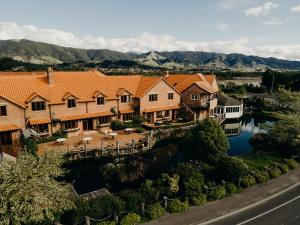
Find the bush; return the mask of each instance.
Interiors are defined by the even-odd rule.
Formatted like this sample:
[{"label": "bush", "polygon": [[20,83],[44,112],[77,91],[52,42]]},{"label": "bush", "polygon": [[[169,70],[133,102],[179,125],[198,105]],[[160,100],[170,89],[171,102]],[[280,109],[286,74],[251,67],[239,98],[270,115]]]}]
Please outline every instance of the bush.
[{"label": "bush", "polygon": [[158,218],[164,215],[165,213],[165,209],[158,203],[157,203],[153,205],[149,207],[149,208],[146,212],[146,213],[151,220],[157,219]]},{"label": "bush", "polygon": [[291,160],[288,160],[286,164],[288,165],[289,169],[293,170],[294,169],[297,167],[297,162],[293,159],[289,159]]},{"label": "bush", "polygon": [[26,151],[29,153],[33,155],[36,155],[37,151],[37,142],[35,140],[28,138],[26,140],[25,138]]},{"label": "bush", "polygon": [[132,193],[124,197],[126,204],[126,208],[127,210],[132,212],[139,213],[140,211],[140,207],[141,203],[145,201],[145,200],[142,194],[138,193]]},{"label": "bush", "polygon": [[216,200],[224,198],[226,195],[226,190],[224,186],[216,186],[218,187],[214,188],[208,192],[208,196],[209,200]]},{"label": "bush", "polygon": [[97,225],[116,225],[116,222],[112,221],[102,221],[104,222],[99,222],[95,224]]},{"label": "bush", "polygon": [[279,166],[280,169],[282,174],[285,174],[289,172],[289,166],[287,164],[283,164]]},{"label": "bush", "polygon": [[189,206],[187,201],[185,202],[181,202],[181,201],[177,199],[175,200],[169,201],[168,204],[168,211],[171,213],[177,213],[185,211]]},{"label": "bush", "polygon": [[247,188],[256,184],[256,181],[254,177],[250,175],[249,175],[245,177],[243,177],[240,181],[240,186],[244,188]]},{"label": "bush", "polygon": [[113,195],[108,195],[104,196],[89,200],[85,200],[81,199],[76,203],[76,207],[77,206],[71,214],[72,219],[73,223],[75,223],[79,221],[86,216],[92,217],[95,218],[104,218],[111,214],[115,211],[119,212],[125,209],[124,205],[124,203],[120,198],[116,197]]},{"label": "bush", "polygon": [[207,200],[207,196],[203,194],[200,194],[197,196],[192,197],[191,201],[193,205],[196,205],[197,206],[205,204]]},{"label": "bush", "polygon": [[231,183],[227,183],[225,184],[226,194],[229,196],[237,192],[237,188],[235,184]]},{"label": "bush", "polygon": [[138,214],[134,213],[130,213],[128,214],[124,217],[122,219],[120,223],[120,225],[135,225],[140,222],[141,222],[141,218]]},{"label": "bush", "polygon": [[254,177],[257,183],[264,183],[268,181],[269,180],[269,176],[268,172],[264,171],[257,171],[254,175]]},{"label": "bush", "polygon": [[112,124],[110,125],[112,130],[121,130],[125,129],[125,125],[121,122],[123,121],[118,120],[114,120],[110,123]]},{"label": "bush", "polygon": [[281,174],[281,170],[280,169],[276,167],[277,168],[272,168],[268,171],[269,173],[270,178],[273,179],[279,177]]}]

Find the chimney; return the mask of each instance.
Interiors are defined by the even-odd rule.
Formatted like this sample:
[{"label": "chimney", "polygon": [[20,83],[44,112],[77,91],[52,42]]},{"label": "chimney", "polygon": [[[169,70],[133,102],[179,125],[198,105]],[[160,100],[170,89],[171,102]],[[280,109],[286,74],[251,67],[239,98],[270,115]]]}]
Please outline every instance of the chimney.
[{"label": "chimney", "polygon": [[166,78],[169,76],[169,71],[166,71],[165,79]]},{"label": "chimney", "polygon": [[54,76],[52,67],[48,67],[47,72],[48,83],[49,85],[53,85],[54,83],[53,76]]}]

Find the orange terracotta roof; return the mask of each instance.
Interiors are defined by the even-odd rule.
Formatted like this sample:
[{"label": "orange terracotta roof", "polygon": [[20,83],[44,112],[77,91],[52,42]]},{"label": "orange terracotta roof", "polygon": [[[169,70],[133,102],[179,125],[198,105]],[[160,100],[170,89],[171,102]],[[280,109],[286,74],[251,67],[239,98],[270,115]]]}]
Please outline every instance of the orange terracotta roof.
[{"label": "orange terracotta roof", "polygon": [[137,91],[135,95],[137,96],[135,97],[141,97],[155,85],[161,78],[162,77],[154,76],[150,76],[146,77],[144,76],[142,77],[141,77]]},{"label": "orange terracotta roof", "polygon": [[206,91],[210,93],[213,93],[218,92],[218,89],[213,85],[215,77],[212,77],[215,75],[203,75],[199,73],[197,74],[178,74],[170,75],[165,78],[171,85],[172,86],[181,93],[185,91],[187,89],[194,84],[196,84],[201,88]]},{"label": "orange terracotta roof", "polygon": [[118,111],[122,114],[130,113],[134,113],[134,110],[132,109],[128,109],[124,110],[120,110]]},{"label": "orange terracotta roof", "polygon": [[162,107],[150,108],[144,110],[143,112],[145,113],[154,112],[168,110],[178,109],[181,107],[178,105],[175,105],[171,106],[166,106]]},{"label": "orange terracotta roof", "polygon": [[0,132],[13,131],[21,129],[21,128],[14,124],[10,124],[6,125],[1,125],[0,128]]},{"label": "orange terracotta roof", "polygon": [[47,124],[51,123],[51,120],[49,119],[32,119],[28,120],[29,124],[32,125]]},{"label": "orange terracotta roof", "polygon": [[105,116],[111,116],[114,114],[110,112],[99,112],[97,113],[89,113],[77,115],[65,116],[60,119],[62,121],[78,120],[83,119],[93,118]]}]

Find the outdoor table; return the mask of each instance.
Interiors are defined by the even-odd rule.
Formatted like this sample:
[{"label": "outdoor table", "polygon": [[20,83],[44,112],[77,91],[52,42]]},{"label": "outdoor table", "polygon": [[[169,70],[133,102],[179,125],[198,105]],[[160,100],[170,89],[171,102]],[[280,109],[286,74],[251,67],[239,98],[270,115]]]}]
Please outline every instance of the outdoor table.
[{"label": "outdoor table", "polygon": [[56,140],[56,142],[62,145],[66,140],[66,138],[60,138]]},{"label": "outdoor table", "polygon": [[112,139],[116,137],[117,135],[117,133],[113,132],[112,132],[108,134],[110,135],[108,136],[112,137]]},{"label": "outdoor table", "polygon": [[126,128],[123,130],[127,133],[130,133],[134,131],[134,129],[132,128]]},{"label": "outdoor table", "polygon": [[89,141],[93,140],[93,138],[91,137],[85,137],[83,138],[82,139],[82,140],[87,142],[88,145]]}]

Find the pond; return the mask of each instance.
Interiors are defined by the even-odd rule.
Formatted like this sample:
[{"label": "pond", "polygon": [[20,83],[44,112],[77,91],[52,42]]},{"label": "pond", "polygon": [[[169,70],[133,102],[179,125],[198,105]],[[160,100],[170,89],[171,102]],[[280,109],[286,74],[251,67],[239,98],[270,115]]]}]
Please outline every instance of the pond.
[{"label": "pond", "polygon": [[240,155],[250,153],[252,149],[252,147],[249,142],[250,138],[254,136],[256,133],[263,132],[267,132],[267,128],[268,126],[272,126],[275,122],[274,120],[261,120],[257,118],[251,117],[247,117],[243,118],[238,121],[224,121],[223,125],[225,132],[228,137],[230,145],[231,146],[228,152],[229,155],[232,156]]}]

